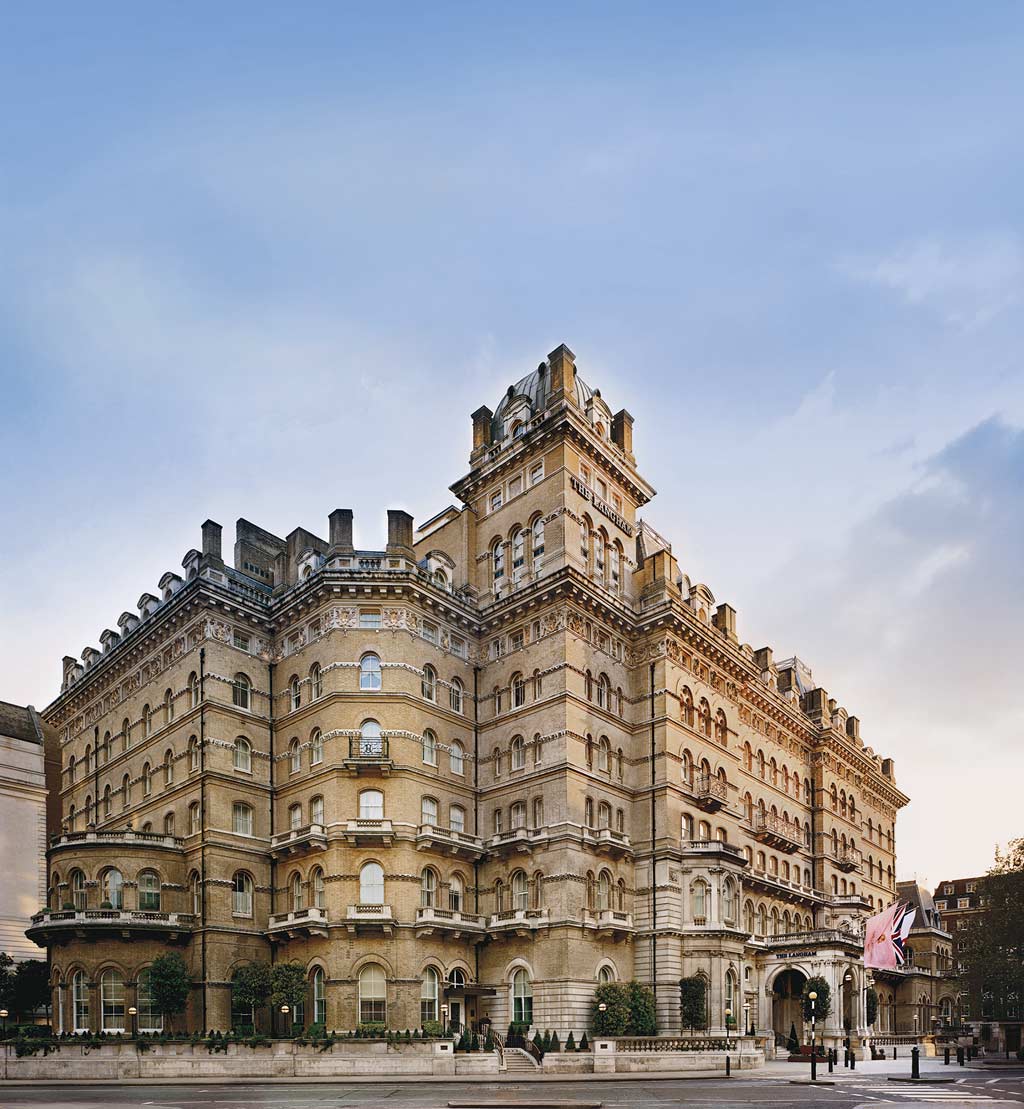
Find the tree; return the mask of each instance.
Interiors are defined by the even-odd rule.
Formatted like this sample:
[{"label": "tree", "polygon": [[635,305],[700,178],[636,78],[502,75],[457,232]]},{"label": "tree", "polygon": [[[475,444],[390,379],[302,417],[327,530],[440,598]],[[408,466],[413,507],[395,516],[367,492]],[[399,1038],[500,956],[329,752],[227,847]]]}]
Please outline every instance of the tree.
[{"label": "tree", "polygon": [[706,1028],[706,987],[704,979],[698,976],[680,979],[680,1008],[681,1026],[692,1030]]},{"label": "tree", "polygon": [[149,969],[149,978],[151,995],[155,1006],[165,1019],[172,1018],[185,1010],[191,989],[191,981],[187,965],[179,953],[168,953],[155,959]]},{"label": "tree", "polygon": [[812,992],[817,993],[813,1009],[813,1018],[818,1022],[824,1022],[831,1012],[831,991],[828,983],[822,976],[815,976],[808,979],[805,983],[803,993],[803,1008],[804,1018],[807,1022],[812,1020],[812,1006],[808,995]]},{"label": "tree", "polygon": [[239,967],[233,977],[233,995],[238,1004],[250,1007],[251,1022],[255,1028],[255,1009],[267,1004],[271,991],[271,969],[269,964],[250,962]]},{"label": "tree", "polygon": [[[603,983],[596,988],[591,1015],[591,1028],[594,1035],[611,1036],[619,1036],[627,1034],[630,1021],[630,1005],[624,986],[620,983]],[[606,1007],[604,1011],[599,1010],[602,1003]]]},{"label": "tree", "polygon": [[878,995],[874,988],[869,988],[866,993],[866,1022],[869,1027],[873,1026],[877,1017],[878,1005]]},{"label": "tree", "polygon": [[627,1033],[636,1036],[654,1036],[657,1030],[656,1004],[652,988],[633,980],[626,984],[626,991],[630,1014]]},{"label": "tree", "polygon": [[306,977],[304,967],[296,961],[274,964],[271,974],[271,993],[270,1000],[275,1011],[279,1011],[282,1006],[287,1005],[292,1019],[285,1021],[287,1033],[289,1025],[294,1024],[294,1016],[298,1007],[304,1003],[306,992]]},{"label": "tree", "polygon": [[11,1003],[9,1007],[21,1018],[29,1016],[42,1007],[49,1011],[51,996],[49,982],[49,972],[47,964],[44,960],[29,959],[18,963],[14,973],[11,991]]},{"label": "tree", "polygon": [[996,850],[995,861],[978,888],[980,912],[971,916],[963,940],[965,946],[961,959],[964,988],[970,998],[970,1012],[987,1020],[1018,1019],[1020,999],[1024,994],[1024,838],[1010,840],[1005,853]]}]

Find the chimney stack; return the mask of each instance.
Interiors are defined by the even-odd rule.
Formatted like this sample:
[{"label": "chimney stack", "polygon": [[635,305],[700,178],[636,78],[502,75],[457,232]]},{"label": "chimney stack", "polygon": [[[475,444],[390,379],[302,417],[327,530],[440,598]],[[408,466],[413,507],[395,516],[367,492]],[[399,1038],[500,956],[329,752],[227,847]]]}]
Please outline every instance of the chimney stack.
[{"label": "chimney stack", "polygon": [[329,517],[329,525],[330,545],[332,553],[336,551],[349,553],[354,550],[353,539],[353,510],[340,508],[333,511]]},{"label": "chimney stack", "polygon": [[222,559],[222,526],[209,519],[202,524],[202,554],[207,557],[211,557],[220,560]]}]

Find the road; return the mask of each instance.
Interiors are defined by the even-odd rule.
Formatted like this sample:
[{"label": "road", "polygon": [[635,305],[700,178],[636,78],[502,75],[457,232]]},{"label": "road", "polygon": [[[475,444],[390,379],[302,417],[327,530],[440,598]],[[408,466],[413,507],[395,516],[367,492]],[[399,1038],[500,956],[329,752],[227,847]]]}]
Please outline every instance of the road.
[{"label": "road", "polygon": [[[481,1106],[512,1103],[525,1109],[562,1102],[602,1103],[603,1109],[663,1109],[680,1104],[736,1109],[770,1105],[778,1109],[805,1109],[822,1104],[847,1109],[912,1104],[938,1104],[949,1107],[972,1106],[987,1109],[1024,1105],[1024,1069],[1011,1071],[961,1070],[950,1084],[911,1086],[887,1081],[886,1072],[839,1076],[835,1085],[797,1085],[780,1074],[704,1080],[638,1078],[605,1082],[590,1080],[491,1083],[343,1081],[309,1083],[158,1085],[65,1085],[0,1086],[0,1105],[4,1109],[24,1106],[36,1109],[88,1109],[104,1105],[136,1109],[238,1109],[253,1105],[280,1109],[338,1109],[382,1107],[389,1109],[446,1109],[449,1099]],[[891,1073],[907,1073],[904,1067]]]}]

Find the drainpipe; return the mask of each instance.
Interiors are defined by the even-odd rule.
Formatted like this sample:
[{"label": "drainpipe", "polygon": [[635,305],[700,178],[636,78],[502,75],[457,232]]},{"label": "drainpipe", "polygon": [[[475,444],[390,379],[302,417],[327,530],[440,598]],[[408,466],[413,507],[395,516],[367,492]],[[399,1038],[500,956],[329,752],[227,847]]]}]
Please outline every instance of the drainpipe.
[{"label": "drainpipe", "polygon": [[[475,833],[480,839],[479,810],[479,739],[478,716],[478,690],[479,666],[474,666],[473,677],[473,738],[474,760],[474,823]],[[479,858],[474,863],[474,912],[479,915]],[[479,944],[474,944],[475,981],[479,984]]]},{"label": "drainpipe", "polygon": [[650,813],[651,835],[651,971],[652,989],[657,1003],[657,937],[656,933],[657,907],[655,845],[656,822],[655,769],[656,745],[655,714],[655,663],[650,663],[650,755],[651,796]]},{"label": "drainpipe", "polygon": [[200,839],[201,935],[202,1020],[202,1032],[208,1031],[207,1016],[207,955],[206,932],[206,858],[205,854],[206,834],[205,783],[205,646],[200,651],[200,734],[199,738],[201,794],[200,799]]}]

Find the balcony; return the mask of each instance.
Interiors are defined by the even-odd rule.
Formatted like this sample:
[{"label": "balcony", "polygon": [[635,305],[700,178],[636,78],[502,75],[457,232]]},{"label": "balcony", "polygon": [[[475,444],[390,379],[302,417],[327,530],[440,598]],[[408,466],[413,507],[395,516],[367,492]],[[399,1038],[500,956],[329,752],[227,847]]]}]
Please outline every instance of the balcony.
[{"label": "balcony", "polygon": [[845,848],[841,848],[837,851],[832,853],[831,857],[836,867],[840,870],[848,873],[855,871],[859,873],[862,867],[862,855],[859,849],[850,847]]},{"label": "balcony", "polygon": [[90,846],[111,847],[141,847],[148,851],[154,849],[165,849],[179,852],[183,849],[184,838],[158,833],[136,832],[129,828],[118,830],[90,830],[59,835],[50,837],[50,852],[71,846],[77,850]]},{"label": "balcony", "polygon": [[598,853],[604,853],[615,858],[632,853],[629,837],[623,832],[608,828],[604,828],[599,830],[589,829],[584,830],[584,843],[593,846]]},{"label": "balcony", "polygon": [[291,828],[272,837],[271,852],[275,858],[279,858],[325,850],[327,845],[326,828],[321,824],[311,824],[303,827]]},{"label": "balcony", "polygon": [[478,859],[483,853],[483,846],[480,839],[463,831],[426,824],[419,825],[416,841],[417,849],[423,851],[430,850],[443,854],[473,860]]},{"label": "balcony", "polygon": [[603,936],[618,940],[631,936],[635,931],[631,914],[619,910],[605,909],[597,912],[597,929],[599,936]]},{"label": "balcony", "polygon": [[495,854],[518,853],[530,854],[534,847],[542,845],[548,840],[547,828],[531,829],[524,827],[518,827],[506,831],[497,833],[491,837],[487,844],[487,849]]},{"label": "balcony", "polygon": [[268,933],[270,940],[283,941],[298,937],[315,936],[328,936],[326,908],[312,906],[283,913],[272,914],[269,922]]},{"label": "balcony", "polygon": [[697,779],[694,788],[694,795],[697,806],[705,812],[715,812],[725,806],[727,799],[727,784],[716,776],[705,775]]},{"label": "balcony", "polygon": [[349,748],[348,757],[344,761],[344,765],[350,776],[371,775],[388,776],[393,766],[389,753],[389,742],[387,738],[369,740],[354,736],[349,738]]},{"label": "balcony", "polygon": [[196,922],[196,917],[192,914],[140,910],[87,909],[41,912],[32,917],[27,935],[41,946],[76,939],[120,938],[131,939],[144,935],[170,942],[186,942]]},{"label": "balcony", "polygon": [[394,921],[390,905],[376,904],[356,904],[348,906],[346,917],[346,926],[349,932],[353,934],[358,932],[381,931],[387,934],[391,934],[393,927]]},{"label": "balcony", "polygon": [[741,866],[748,866],[748,861],[742,849],[725,841],[716,839],[692,839],[681,841],[681,851],[684,856],[701,857],[727,862]]},{"label": "balcony", "polygon": [[793,822],[784,820],[780,817],[771,814],[755,813],[754,834],[759,841],[772,847],[792,854],[803,846],[802,833]]},{"label": "balcony", "polygon": [[454,910],[448,910],[432,907],[419,907],[416,913],[416,935],[421,936],[439,933],[456,939],[465,935],[482,937],[484,932],[484,920],[480,915]]},{"label": "balcony", "polygon": [[390,845],[395,837],[391,819],[375,818],[358,818],[347,821],[345,832],[346,841],[354,845],[370,844],[383,845]]},{"label": "balcony", "polygon": [[548,925],[549,921],[547,907],[537,909],[521,909],[505,910],[491,915],[487,925],[488,931],[493,935],[526,935],[533,931]]}]

